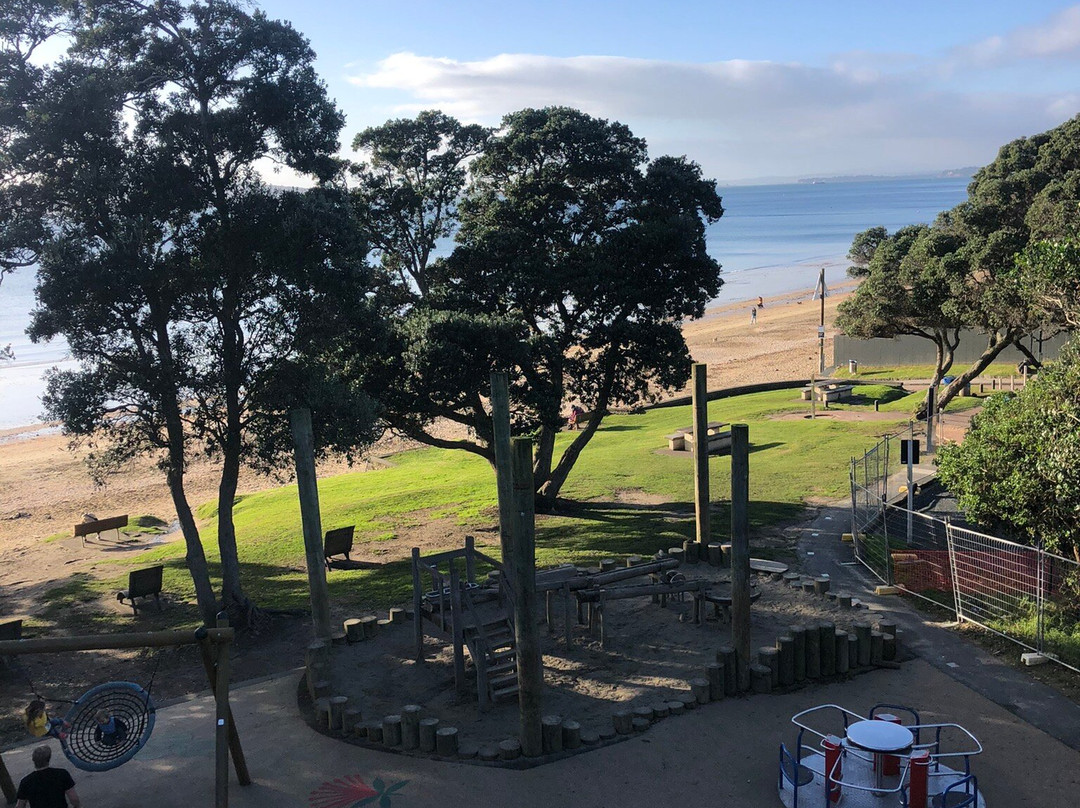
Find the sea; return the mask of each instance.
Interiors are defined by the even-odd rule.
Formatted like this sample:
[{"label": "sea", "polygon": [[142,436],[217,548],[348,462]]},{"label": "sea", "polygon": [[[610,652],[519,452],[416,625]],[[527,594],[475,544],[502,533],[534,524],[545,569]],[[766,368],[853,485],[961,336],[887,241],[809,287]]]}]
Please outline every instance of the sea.
[{"label": "sea", "polygon": [[[823,266],[826,270],[826,286],[835,285],[845,280],[847,264],[845,257],[854,235],[873,226],[884,226],[891,232],[907,224],[929,223],[942,211],[954,206],[965,199],[968,176],[920,179],[879,179],[767,185],[728,186],[720,189],[726,213],[707,229],[708,250],[723,266],[724,285],[713,305],[786,295],[811,294]],[[0,431],[40,424],[40,397],[45,388],[44,374],[50,367],[75,368],[63,340],[35,346],[25,334],[34,304],[35,275],[31,268],[6,276],[0,284],[0,348],[10,344],[16,358],[12,361],[0,359]]]}]

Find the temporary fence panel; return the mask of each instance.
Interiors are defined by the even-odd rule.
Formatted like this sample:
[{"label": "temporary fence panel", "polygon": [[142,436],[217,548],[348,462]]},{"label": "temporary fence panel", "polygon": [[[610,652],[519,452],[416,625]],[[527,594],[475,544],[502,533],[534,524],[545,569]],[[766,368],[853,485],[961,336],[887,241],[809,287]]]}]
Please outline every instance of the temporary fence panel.
[{"label": "temporary fence panel", "polygon": [[1042,579],[1043,587],[1041,629],[1042,644],[1040,652],[1075,670],[1080,671],[1080,565],[1076,561],[1042,551]]},{"label": "temporary fence panel", "polygon": [[902,589],[904,593],[921,598],[952,611],[956,610],[948,548],[946,521],[917,511],[886,504],[883,511],[884,534],[888,537],[890,583]]}]

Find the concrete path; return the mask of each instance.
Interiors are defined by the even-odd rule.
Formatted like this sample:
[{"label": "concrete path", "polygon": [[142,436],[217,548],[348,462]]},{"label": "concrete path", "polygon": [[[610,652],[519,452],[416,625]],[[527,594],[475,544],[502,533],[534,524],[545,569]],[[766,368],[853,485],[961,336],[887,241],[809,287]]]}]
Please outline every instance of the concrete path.
[{"label": "concrete path", "polygon": [[[232,782],[229,805],[245,808],[309,808],[312,792],[334,778],[358,775],[369,785],[378,777],[388,786],[408,780],[391,798],[391,806],[585,806],[603,808],[688,805],[774,808],[780,804],[776,792],[777,749],[781,740],[791,744],[796,736],[789,716],[811,705],[835,702],[863,712],[877,701],[916,704],[926,720],[953,720],[971,729],[987,749],[974,766],[989,807],[1075,805],[1080,798],[1080,773],[1075,752],[922,660],[915,660],[896,671],[877,671],[858,676],[852,682],[812,686],[792,694],[723,700],[665,721],[628,741],[531,770],[515,771],[441,762],[361,749],[315,733],[299,718],[294,699],[299,672],[234,689],[233,707],[255,784],[244,789]],[[86,808],[184,808],[213,805],[213,701],[207,696],[159,710],[154,736],[136,759],[109,773],[73,773]],[[5,753],[5,761],[16,780],[30,770],[30,745]]]}]

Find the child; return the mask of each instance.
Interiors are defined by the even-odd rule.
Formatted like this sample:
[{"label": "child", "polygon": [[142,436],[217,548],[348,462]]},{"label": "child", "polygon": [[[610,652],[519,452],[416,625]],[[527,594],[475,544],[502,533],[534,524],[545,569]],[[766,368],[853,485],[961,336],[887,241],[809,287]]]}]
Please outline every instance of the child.
[{"label": "child", "polygon": [[43,700],[35,699],[25,708],[25,722],[28,732],[35,737],[51,736],[62,740],[66,739],[68,724],[63,718],[49,718],[46,711],[46,705]]},{"label": "child", "polygon": [[95,736],[98,741],[108,746],[113,746],[120,742],[123,738],[123,723],[104,710],[99,709],[95,712],[94,717],[97,726],[95,728]]}]

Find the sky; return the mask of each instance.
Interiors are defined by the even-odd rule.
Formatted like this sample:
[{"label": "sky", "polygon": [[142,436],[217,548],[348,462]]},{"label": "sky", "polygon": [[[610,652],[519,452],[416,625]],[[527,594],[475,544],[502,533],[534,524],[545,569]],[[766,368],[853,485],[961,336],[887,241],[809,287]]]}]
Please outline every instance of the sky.
[{"label": "sky", "polygon": [[719,0],[530,2],[470,0],[265,0],[259,5],[273,18],[286,19],[307,36],[318,55],[317,68],[347,117],[344,144],[363,128],[428,109],[441,109],[466,121],[495,125],[508,112],[531,106],[566,105],[624,123],[649,142],[650,154],[685,154],[722,182],[844,174],[896,175],[986,164],[1006,141],[1050,129],[1080,112],[1080,5],[1035,0],[1021,3],[996,0],[887,3],[828,0],[733,2]]}]

